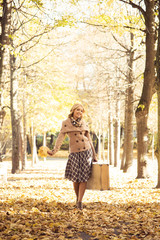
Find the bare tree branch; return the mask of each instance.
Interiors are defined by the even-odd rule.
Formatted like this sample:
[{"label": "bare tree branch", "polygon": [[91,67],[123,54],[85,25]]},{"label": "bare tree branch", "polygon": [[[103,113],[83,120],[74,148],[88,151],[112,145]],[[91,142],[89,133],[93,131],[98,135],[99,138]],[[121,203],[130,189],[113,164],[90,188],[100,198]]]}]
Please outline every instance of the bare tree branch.
[{"label": "bare tree branch", "polygon": [[49,53],[46,54],[48,55],[46,55],[42,58],[35,62],[27,66],[26,66],[19,67],[24,69],[27,68],[28,68],[32,66],[37,64],[42,61],[51,54],[54,50],[53,48]]},{"label": "bare tree branch", "polygon": [[134,59],[133,61],[136,61],[144,55],[140,55],[135,58]]},{"label": "bare tree branch", "polygon": [[[34,44],[29,47],[24,49],[26,50],[23,51],[21,48],[21,50],[26,53],[28,51],[34,47],[38,44],[43,35],[42,35],[37,39],[39,40],[37,40],[33,43]],[[22,47],[22,46],[21,45],[21,47]]]},{"label": "bare tree branch", "polygon": [[122,53],[127,52],[119,49],[117,49],[109,48],[105,46],[100,45],[95,43],[95,47],[96,46],[106,49],[106,50],[115,51],[124,52]]},{"label": "bare tree branch", "polygon": [[129,26],[123,26],[123,27],[128,29],[141,31],[145,33],[146,33],[146,30],[144,30],[140,28],[136,28]]},{"label": "bare tree branch", "polygon": [[[32,18],[33,20],[36,16],[37,18],[36,14],[31,16],[32,17],[27,19],[29,20],[25,21],[21,21],[19,15],[18,11],[17,14],[20,24],[19,27],[14,30],[14,33],[23,27],[23,26],[31,21],[32,21]],[[25,17],[27,18],[26,15]]]},{"label": "bare tree branch", "polygon": [[[102,24],[98,24],[86,22],[80,22],[82,23],[93,26],[98,27],[103,27],[108,28],[108,25]],[[140,28],[136,28],[129,26],[123,26],[123,28],[132,29],[132,30],[136,30],[144,32],[145,32],[147,31]],[[117,25],[113,25],[112,28],[116,28],[119,26]]]},{"label": "bare tree branch", "polygon": [[145,19],[146,19],[146,13],[142,7],[141,6],[134,3],[130,0],[129,1],[123,0],[118,0],[120,1],[130,5],[134,8],[136,8],[141,12]]},{"label": "bare tree branch", "polygon": [[[26,0],[23,0],[21,4],[20,3],[20,2],[18,3],[20,4],[19,7],[17,7],[19,8],[13,7],[13,9],[18,10],[22,9],[21,8],[24,4]],[[13,2],[16,7],[15,1],[13,1]]]},{"label": "bare tree branch", "polygon": [[129,49],[116,38],[112,32],[112,36],[117,43],[124,49],[126,50],[125,53],[127,51],[128,53]]},{"label": "bare tree branch", "polygon": [[26,44],[31,41],[32,41],[36,38],[41,36],[49,32],[53,29],[54,29],[54,27],[51,29],[45,30],[42,32],[33,36],[29,39],[18,45],[16,46],[19,47]]}]

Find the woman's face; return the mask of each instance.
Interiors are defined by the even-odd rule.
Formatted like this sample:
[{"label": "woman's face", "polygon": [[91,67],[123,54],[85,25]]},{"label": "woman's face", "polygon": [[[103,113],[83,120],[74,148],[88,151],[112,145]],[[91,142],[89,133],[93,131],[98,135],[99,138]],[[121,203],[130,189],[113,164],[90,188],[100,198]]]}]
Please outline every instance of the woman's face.
[{"label": "woman's face", "polygon": [[79,107],[75,109],[73,115],[73,117],[76,121],[78,118],[82,118],[83,113],[84,109],[80,106]]}]

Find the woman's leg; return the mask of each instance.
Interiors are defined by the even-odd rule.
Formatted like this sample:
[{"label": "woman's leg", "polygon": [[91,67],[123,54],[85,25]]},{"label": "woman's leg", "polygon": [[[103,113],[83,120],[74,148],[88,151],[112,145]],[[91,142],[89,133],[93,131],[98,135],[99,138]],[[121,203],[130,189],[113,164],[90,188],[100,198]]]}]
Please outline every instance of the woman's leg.
[{"label": "woman's leg", "polygon": [[73,182],[73,185],[75,193],[77,198],[77,202],[78,202],[79,190],[79,182]]},{"label": "woman's leg", "polygon": [[79,185],[79,191],[78,198],[78,202],[82,202],[83,197],[86,189],[87,183],[88,182],[80,182]]}]

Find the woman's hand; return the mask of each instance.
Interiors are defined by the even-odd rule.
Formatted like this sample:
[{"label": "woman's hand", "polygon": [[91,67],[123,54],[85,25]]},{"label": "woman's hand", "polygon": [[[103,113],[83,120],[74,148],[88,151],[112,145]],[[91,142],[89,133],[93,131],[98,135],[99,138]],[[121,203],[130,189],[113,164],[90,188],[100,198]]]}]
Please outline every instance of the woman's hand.
[{"label": "woman's hand", "polygon": [[97,162],[99,161],[95,158],[94,157],[93,162]]},{"label": "woman's hand", "polygon": [[47,150],[47,154],[51,156],[55,155],[54,154],[53,150],[49,150],[48,152]]}]

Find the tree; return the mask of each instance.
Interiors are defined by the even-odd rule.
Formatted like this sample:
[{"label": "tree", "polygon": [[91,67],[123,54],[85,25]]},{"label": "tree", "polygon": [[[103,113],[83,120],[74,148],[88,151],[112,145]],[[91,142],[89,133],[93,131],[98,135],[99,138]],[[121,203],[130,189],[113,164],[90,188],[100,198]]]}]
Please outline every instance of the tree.
[{"label": "tree", "polygon": [[11,69],[10,73],[11,91],[10,89],[11,95],[10,99],[11,101],[11,114],[12,132],[12,173],[16,173],[19,172],[19,162],[21,155],[20,156],[21,150],[21,146],[22,138],[20,124],[20,117],[18,105],[18,81],[16,71],[16,58],[13,52],[10,57],[10,69]]},{"label": "tree", "polygon": [[[18,91],[21,81],[24,82],[24,77],[22,77],[21,70],[25,68],[25,72],[33,66],[41,62],[48,54],[46,56],[46,52],[41,51],[44,55],[38,60],[33,62],[33,58],[31,58],[32,63],[28,67],[25,63],[23,66],[24,60],[28,51],[32,51],[36,46],[40,44],[40,41],[43,35],[48,33],[56,27],[60,26],[66,21],[58,21],[53,25],[49,25],[45,23],[43,16],[41,13],[43,5],[41,0],[37,2],[36,0],[34,1],[14,2],[14,5],[12,7],[12,31],[11,35],[12,39],[11,44],[11,48],[12,50],[10,56],[11,62],[10,60],[11,73],[10,77],[11,85],[11,107],[12,129],[12,173],[19,171],[19,161],[22,160],[24,170],[25,166],[25,145],[26,147],[25,140],[26,136],[22,133],[25,133],[25,124],[21,123],[24,118],[20,113],[19,109],[23,108],[21,102],[22,99]],[[34,142],[35,136],[35,130],[33,135],[32,133],[32,142]],[[37,149],[33,149],[34,154]],[[49,53],[53,52],[52,48]],[[32,126],[33,122],[29,125]],[[28,7],[27,12],[26,7]],[[32,54],[33,57],[33,51]],[[32,145],[35,146],[35,144]]]},{"label": "tree", "polygon": [[[127,145],[126,158],[127,160],[125,166],[125,172],[129,169],[132,164],[133,156],[133,99],[133,84],[134,76],[133,62],[138,59],[134,56],[137,49],[140,49],[138,44],[133,47],[133,42],[137,43],[138,36],[137,31],[139,34],[139,29],[141,29],[141,25],[144,26],[141,16],[136,16],[136,14],[130,14],[130,9],[123,7],[124,12],[120,8],[120,15],[114,12],[108,13],[110,9],[109,7],[103,8],[106,2],[105,3],[99,2],[99,8],[100,10],[96,16],[95,15],[90,18],[90,20],[87,20],[87,24],[97,28],[103,27],[103,32],[107,32],[107,28],[110,28],[112,32],[116,33],[119,39],[121,35],[124,35],[129,32],[131,40],[125,42],[128,44],[119,44],[119,46],[123,46],[123,50],[127,56],[127,62],[128,70],[127,68],[128,73],[126,77],[128,81],[127,86],[128,84],[127,99],[127,106],[126,111],[128,112],[128,116],[126,121],[128,122],[127,127],[128,128],[126,138]],[[118,64],[118,52],[120,49],[116,50],[115,48],[114,54],[115,55],[112,59],[117,58],[115,62]],[[105,50],[113,50],[113,40],[111,48],[107,45]],[[114,1],[109,1],[117,5],[118,3]],[[134,36],[137,38],[134,42]],[[120,3],[119,2],[119,7],[122,7]],[[130,49],[129,49],[128,45],[131,45]],[[122,73],[122,69],[119,69],[121,73]],[[121,1],[126,3],[128,1]],[[116,147],[116,140],[115,142],[115,149]],[[127,34],[127,40],[129,39]],[[121,90],[125,92],[125,89]],[[108,85],[107,87],[109,87],[109,83]],[[113,103],[113,97],[112,100]],[[101,46],[102,48],[102,43]]]},{"label": "tree", "polygon": [[142,94],[136,110],[137,133],[137,147],[138,155],[137,153],[138,161],[138,174],[137,178],[145,178],[147,175],[146,166],[147,168],[147,161],[148,139],[148,133],[147,122],[148,118],[149,108],[154,90],[155,76],[155,63],[154,65],[155,57],[155,11],[154,13],[155,7],[155,1],[153,0],[151,1],[144,1],[146,9],[147,10],[145,10],[140,7],[136,5],[132,5],[133,7],[137,7],[139,9],[143,16],[145,21],[146,31],[146,54],[145,65],[144,78]]},{"label": "tree", "polygon": [[[4,118],[6,113],[5,110],[5,106],[3,106],[3,98],[6,80],[7,80],[9,73],[8,75],[9,57],[9,50],[8,46],[10,42],[10,31],[11,13],[11,7],[12,1],[10,0],[3,0],[2,3],[2,15],[0,18],[1,27],[0,44],[0,134],[1,136],[1,132]],[[0,161],[2,161],[1,157],[2,153],[2,149],[1,140],[0,138]]]},{"label": "tree", "polygon": [[126,154],[126,159],[123,171],[126,172],[127,172],[132,165],[133,159],[133,80],[134,82],[133,71],[134,57],[135,53],[134,48],[134,35],[131,31],[130,36],[130,43],[131,41],[130,50],[129,48],[127,52],[128,58],[128,65],[127,84],[128,86],[126,92],[126,106],[127,104],[126,113],[126,122],[125,120],[126,126],[125,125],[126,130],[125,148]]},{"label": "tree", "polygon": [[148,139],[148,129],[147,124],[148,118],[149,108],[154,90],[155,76],[155,68],[154,64],[155,58],[155,2],[154,0],[150,0],[138,1],[138,3],[134,3],[133,1],[119,0],[122,2],[130,5],[138,10],[141,16],[144,20],[145,26],[145,43],[146,51],[144,77],[142,93],[135,114],[136,118],[137,130],[137,170],[138,174],[137,178],[145,178],[147,175],[147,161]]},{"label": "tree", "polygon": [[158,162],[158,179],[157,186],[155,187],[160,188],[160,1],[158,0],[157,3],[158,20],[158,39],[157,44],[156,61],[156,70],[157,74],[156,83],[157,96],[158,100],[158,140],[157,144],[156,155]]}]

